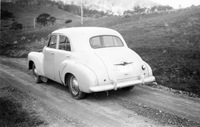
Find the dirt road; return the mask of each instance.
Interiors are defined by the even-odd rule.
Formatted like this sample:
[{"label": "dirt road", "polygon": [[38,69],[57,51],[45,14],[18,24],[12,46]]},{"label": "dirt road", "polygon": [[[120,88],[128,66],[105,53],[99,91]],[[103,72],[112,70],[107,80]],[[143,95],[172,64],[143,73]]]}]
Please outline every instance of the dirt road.
[{"label": "dirt road", "polygon": [[[0,80],[5,83],[9,84],[13,87],[27,93],[28,96],[30,96],[36,100],[41,108],[36,112],[40,115],[46,120],[48,124],[47,126],[98,126],[102,127],[105,126],[112,126],[116,127],[120,126],[124,127],[126,126],[130,127],[173,126],[189,126],[200,127],[200,98],[192,98],[185,96],[172,93],[172,92],[146,86],[136,86],[131,92],[126,92],[122,90],[106,92],[96,93],[88,95],[86,99],[80,100],[74,100],[71,96],[67,88],[57,83],[50,81],[47,83],[35,84],[30,71],[27,70],[27,63],[26,59],[9,58],[5,57],[0,57]],[[47,115],[42,114],[46,112]]]}]

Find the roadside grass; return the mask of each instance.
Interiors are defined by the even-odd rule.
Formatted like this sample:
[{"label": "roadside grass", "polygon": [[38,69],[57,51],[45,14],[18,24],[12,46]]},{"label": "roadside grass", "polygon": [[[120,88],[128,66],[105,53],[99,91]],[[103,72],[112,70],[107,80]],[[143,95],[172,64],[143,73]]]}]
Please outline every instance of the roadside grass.
[{"label": "roadside grass", "polygon": [[[112,28],[120,32],[123,36],[127,43],[129,47],[135,51],[148,63],[149,63],[153,70],[153,72],[159,85],[163,85],[170,88],[181,90],[197,94],[200,98],[200,8],[196,8],[192,9],[188,9],[180,10],[173,12],[168,12],[156,14],[142,15],[135,15],[129,18],[121,17],[105,17],[84,22],[84,26],[100,26],[105,27]],[[21,32],[8,35],[9,34],[4,34],[3,39],[4,42],[8,42],[4,46],[0,45],[5,49],[0,51],[0,53],[8,56],[19,57],[26,57],[30,51],[41,51],[47,40],[47,36],[50,32],[63,26],[64,25],[57,25],[51,27],[32,30],[21,31]],[[64,27],[79,26],[81,23],[75,22]],[[16,40],[19,42],[16,44],[12,44]],[[22,39],[23,35],[26,39]]]},{"label": "roadside grass", "polygon": [[200,61],[200,51],[181,50],[169,48],[136,48],[135,50],[143,59],[149,63],[153,70],[154,75],[158,84],[161,85],[178,90],[180,90],[190,92],[195,94],[199,96],[200,98]]},{"label": "roadside grass", "polygon": [[16,101],[15,100],[3,97],[0,97],[0,121],[1,125],[0,126],[7,127],[5,126],[10,126],[10,127],[14,126],[16,127],[20,127],[24,126],[33,127],[46,124],[45,123],[45,122],[41,120],[37,117],[36,113],[32,111],[33,112],[28,112],[22,108],[22,105]]}]

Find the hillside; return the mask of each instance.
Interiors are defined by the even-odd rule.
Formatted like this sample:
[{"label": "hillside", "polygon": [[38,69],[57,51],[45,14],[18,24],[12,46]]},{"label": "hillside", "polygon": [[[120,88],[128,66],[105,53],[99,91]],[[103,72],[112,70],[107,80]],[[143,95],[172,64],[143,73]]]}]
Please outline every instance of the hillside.
[{"label": "hillside", "polygon": [[[33,28],[33,22],[34,18],[37,18],[40,14],[45,13],[47,13],[51,15],[52,16],[56,17],[56,24],[64,24],[66,20],[68,20],[70,19],[75,22],[79,19],[79,16],[74,15],[63,10],[59,9],[55,6],[47,5],[30,5],[28,6],[20,5],[12,3],[5,3],[3,2],[1,6],[1,9],[4,10],[8,10],[8,11],[13,13],[15,17],[15,21],[22,23],[25,28]],[[10,21],[11,23],[13,22],[11,21]],[[42,27],[40,26],[39,26],[37,27]]]},{"label": "hillside", "polygon": [[[130,47],[134,48],[135,47],[143,47],[143,46],[147,47],[151,46],[155,47],[168,47],[172,46],[170,42],[181,41],[181,43],[175,43],[175,47],[188,49],[189,48],[195,49],[199,50],[198,36],[199,32],[200,14],[200,7],[192,9],[176,10],[167,12],[151,14],[134,15],[129,18],[121,17],[111,17],[103,18],[93,21],[89,21],[84,25],[93,26],[98,26],[109,27],[118,30],[124,36]],[[194,40],[187,40],[195,43],[195,46],[191,47],[182,39],[186,39],[187,35],[191,37],[195,35]]]},{"label": "hillside", "polygon": [[200,37],[200,6],[195,8],[191,9],[178,10],[162,13],[146,15],[135,15],[129,18],[121,17],[103,18],[96,21],[92,21],[87,23],[88,26],[100,26],[109,27],[118,30],[122,34],[129,46],[131,48],[137,52],[146,61],[150,64],[156,77],[158,83],[171,88],[186,91],[192,92],[200,95]]},{"label": "hillside", "polygon": [[[180,10],[175,10],[161,13],[147,14],[139,14],[131,16],[127,18],[123,16],[104,17],[96,19],[88,20],[84,22],[84,26],[99,26],[111,28],[118,30],[122,34],[126,41],[129,47],[136,51],[152,68],[157,81],[159,85],[166,86],[175,89],[189,92],[191,96],[195,93],[200,96],[200,26],[200,7],[191,8]],[[33,29],[29,29],[16,33],[17,32],[2,33],[1,46],[5,50],[1,50],[0,53],[1,54],[14,57],[26,57],[30,51],[41,51],[46,42],[48,34],[52,31],[61,27],[81,26],[80,25],[79,19],[75,16],[68,13],[62,11],[56,8],[54,9],[58,11],[52,11],[51,7],[47,6],[45,9],[39,6],[35,13],[31,13],[32,17],[33,17],[41,13],[45,10],[49,8],[49,13],[54,14],[58,17],[64,17],[68,14],[70,15],[66,16],[77,21],[66,25],[62,24],[44,28]],[[24,19],[20,17],[29,15],[27,11],[23,11],[15,13],[19,19]]]}]

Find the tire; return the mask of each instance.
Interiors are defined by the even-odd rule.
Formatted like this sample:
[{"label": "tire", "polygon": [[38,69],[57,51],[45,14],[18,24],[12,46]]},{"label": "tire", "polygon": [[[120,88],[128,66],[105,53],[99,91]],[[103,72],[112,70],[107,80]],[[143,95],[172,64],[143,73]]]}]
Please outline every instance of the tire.
[{"label": "tire", "polygon": [[71,75],[69,79],[69,89],[72,96],[74,98],[78,100],[84,98],[86,94],[85,93],[80,91],[78,82],[75,76],[73,75]]},{"label": "tire", "polygon": [[48,78],[44,77],[45,76],[40,76],[40,78],[41,82],[46,83],[48,82]]},{"label": "tire", "polygon": [[38,83],[42,82],[41,81],[41,78],[40,77],[37,73],[36,67],[34,63],[33,62],[32,69],[32,70],[35,82]]},{"label": "tire", "polygon": [[135,86],[131,86],[123,88],[122,89],[126,91],[131,91]]}]

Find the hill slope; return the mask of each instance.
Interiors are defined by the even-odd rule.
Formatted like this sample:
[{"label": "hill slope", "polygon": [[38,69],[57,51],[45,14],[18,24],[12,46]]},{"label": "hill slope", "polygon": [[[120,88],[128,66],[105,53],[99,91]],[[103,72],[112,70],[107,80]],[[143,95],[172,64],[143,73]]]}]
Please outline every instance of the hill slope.
[{"label": "hill slope", "polygon": [[200,37],[200,8],[198,7],[191,9],[177,10],[173,12],[169,12],[157,14],[143,15],[135,15],[129,18],[120,17],[104,18],[100,19],[96,21],[91,21],[86,24],[89,26],[94,26],[92,25],[108,27],[118,30],[124,37],[130,48],[136,51],[146,61],[150,64],[156,77],[158,83],[165,86],[176,89],[186,91],[192,92],[200,95]]},{"label": "hill slope", "polygon": [[37,18],[40,14],[45,13],[47,13],[57,18],[56,24],[64,24],[66,20],[70,19],[75,22],[79,19],[79,16],[74,15],[63,10],[59,9],[55,6],[47,5],[33,5],[25,6],[12,3],[5,3],[3,2],[1,6],[3,10],[7,10],[13,13],[16,18],[14,19],[18,22],[21,23],[27,28],[33,28],[33,22],[34,18]]},{"label": "hill slope", "polygon": [[117,30],[121,32],[124,36],[130,47],[139,47],[148,46],[159,47],[168,46],[170,47],[172,43],[169,42],[174,41],[181,41],[181,43],[174,43],[175,45],[180,46],[177,48],[184,48],[188,49],[191,45],[190,46],[182,39],[187,39],[184,37],[190,36],[190,39],[192,35],[196,39],[188,41],[192,42],[196,45],[191,47],[192,49],[197,48],[197,50],[199,49],[198,36],[199,32],[200,14],[200,8],[196,8],[194,9],[176,10],[174,11],[154,14],[144,15],[133,15],[133,16],[129,18],[121,17],[114,17],[102,18],[94,21],[90,21],[85,24],[85,25],[92,26],[98,26],[109,27]]}]

